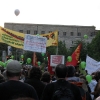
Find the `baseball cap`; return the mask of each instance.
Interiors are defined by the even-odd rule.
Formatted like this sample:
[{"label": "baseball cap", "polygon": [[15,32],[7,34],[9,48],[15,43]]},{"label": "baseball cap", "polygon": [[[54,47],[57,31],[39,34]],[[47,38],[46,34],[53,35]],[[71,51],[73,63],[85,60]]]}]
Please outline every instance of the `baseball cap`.
[{"label": "baseball cap", "polygon": [[6,69],[8,72],[15,73],[21,72],[22,67],[19,61],[15,60],[10,61],[7,65],[7,69]]}]

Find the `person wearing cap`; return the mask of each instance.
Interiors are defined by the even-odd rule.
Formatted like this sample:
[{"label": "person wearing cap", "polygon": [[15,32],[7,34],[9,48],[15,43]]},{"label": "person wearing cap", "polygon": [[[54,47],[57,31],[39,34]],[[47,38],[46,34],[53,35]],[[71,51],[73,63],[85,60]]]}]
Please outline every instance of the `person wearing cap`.
[{"label": "person wearing cap", "polygon": [[6,73],[8,79],[9,80],[0,84],[0,100],[11,100],[16,99],[22,97],[26,98],[28,97],[33,99],[38,100],[38,97],[36,92],[34,88],[31,86],[25,83],[19,81],[21,73],[22,66],[21,65],[17,60],[13,60],[7,64]]}]

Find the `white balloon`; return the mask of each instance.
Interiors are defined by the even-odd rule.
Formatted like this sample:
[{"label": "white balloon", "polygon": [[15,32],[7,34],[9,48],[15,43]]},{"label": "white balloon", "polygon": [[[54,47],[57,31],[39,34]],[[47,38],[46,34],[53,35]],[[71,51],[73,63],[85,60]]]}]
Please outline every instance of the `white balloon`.
[{"label": "white balloon", "polygon": [[17,8],[14,12],[17,17],[20,13],[20,12]]}]

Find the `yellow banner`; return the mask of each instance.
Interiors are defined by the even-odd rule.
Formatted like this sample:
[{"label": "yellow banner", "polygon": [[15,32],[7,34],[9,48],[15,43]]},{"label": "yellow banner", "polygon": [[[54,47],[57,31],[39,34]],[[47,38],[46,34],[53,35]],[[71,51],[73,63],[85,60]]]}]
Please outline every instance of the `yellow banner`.
[{"label": "yellow banner", "polygon": [[13,47],[23,49],[24,42],[24,38],[25,34],[19,32],[13,31],[12,30],[0,27],[0,42],[7,44]]},{"label": "yellow banner", "polygon": [[[5,43],[11,46],[16,48],[23,49],[24,43],[24,39],[25,35],[26,34],[22,33],[5,28],[1,27],[0,28],[0,42]],[[45,47],[54,46],[58,46],[58,31],[55,31],[50,33],[44,34],[42,34],[40,35],[47,38],[47,46]]]},{"label": "yellow banner", "polygon": [[47,38],[47,47],[52,46],[58,46],[58,31],[55,31],[50,33],[44,34],[42,34],[40,35]]}]

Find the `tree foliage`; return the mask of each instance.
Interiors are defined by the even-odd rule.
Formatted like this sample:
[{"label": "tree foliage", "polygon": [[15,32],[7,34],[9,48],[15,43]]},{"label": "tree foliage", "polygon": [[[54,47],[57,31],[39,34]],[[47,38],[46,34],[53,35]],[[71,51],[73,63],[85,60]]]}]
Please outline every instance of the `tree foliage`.
[{"label": "tree foliage", "polygon": [[100,61],[100,31],[98,31],[98,34],[97,32],[96,36],[88,46],[88,55],[94,59],[98,61]]},{"label": "tree foliage", "polygon": [[64,55],[65,57],[65,59],[68,55],[67,51],[66,44],[61,41],[58,42],[58,48],[57,46],[53,46],[47,47],[47,52],[51,55],[57,55],[55,54],[60,55]]}]

